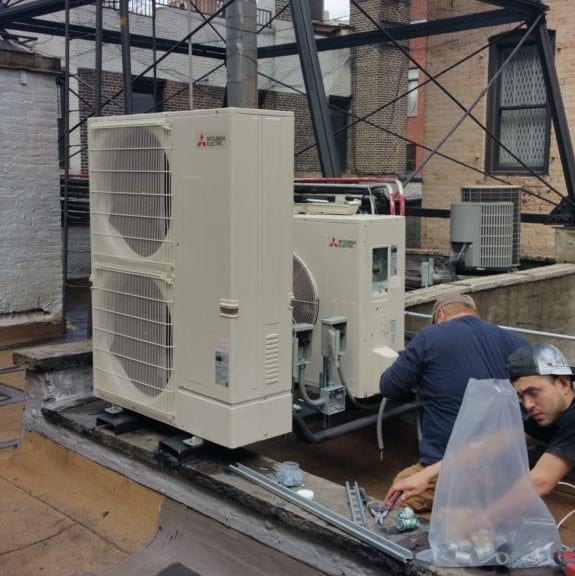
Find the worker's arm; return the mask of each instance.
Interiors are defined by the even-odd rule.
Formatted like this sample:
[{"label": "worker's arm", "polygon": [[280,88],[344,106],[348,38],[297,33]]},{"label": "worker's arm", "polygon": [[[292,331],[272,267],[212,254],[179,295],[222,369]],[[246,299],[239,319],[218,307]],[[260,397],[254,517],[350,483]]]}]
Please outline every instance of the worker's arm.
[{"label": "worker's arm", "polygon": [[[401,506],[411,497],[424,493],[432,481],[438,477],[442,466],[442,461],[439,461],[406,478],[401,479],[393,484],[386,495],[386,499],[391,498],[398,490],[404,492],[398,502]],[[484,448],[483,452],[492,456],[497,454],[506,449],[509,443],[512,439],[513,435],[506,431],[505,434],[498,433],[489,437],[484,439]],[[464,465],[465,461],[469,460],[469,464],[473,463],[476,457],[475,451],[464,451],[458,455],[459,462],[459,466]]]},{"label": "worker's arm", "polygon": [[540,497],[550,493],[575,464],[572,460],[557,455],[546,451],[539,459],[537,463],[528,475],[521,476],[511,487],[504,496],[497,500],[476,517],[479,526],[496,523],[507,516],[515,514],[531,497],[527,481]]},{"label": "worker's arm", "polygon": [[380,392],[385,397],[393,399],[400,399],[410,393],[418,384],[422,369],[425,341],[425,337],[418,333],[405,350],[395,361],[382,375],[380,379]]},{"label": "worker's arm", "polygon": [[442,460],[431,465],[427,466],[420,471],[406,478],[401,479],[393,484],[386,495],[386,500],[391,497],[399,491],[404,492],[398,501],[398,505],[404,505],[407,500],[412,497],[421,494],[426,490],[433,479],[437,478],[441,469]]},{"label": "worker's arm", "polygon": [[531,483],[538,495],[542,496],[550,493],[556,486],[573,467],[575,463],[571,460],[549,452],[545,452],[539,459],[536,464],[530,472],[530,477]]}]

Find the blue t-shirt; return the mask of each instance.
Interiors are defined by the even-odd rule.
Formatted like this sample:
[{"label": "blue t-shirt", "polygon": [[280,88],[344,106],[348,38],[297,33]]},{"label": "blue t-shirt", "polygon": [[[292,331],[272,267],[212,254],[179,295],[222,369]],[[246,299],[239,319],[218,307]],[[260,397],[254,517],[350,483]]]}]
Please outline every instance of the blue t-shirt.
[{"label": "blue t-shirt", "polygon": [[522,337],[472,315],[467,315],[426,327],[417,333],[406,349],[394,363],[381,377],[380,388],[382,395],[391,399],[400,399],[420,385],[422,408],[421,422],[420,463],[428,465],[442,459],[458,413],[469,379],[507,379],[506,362],[511,352],[527,343]]}]

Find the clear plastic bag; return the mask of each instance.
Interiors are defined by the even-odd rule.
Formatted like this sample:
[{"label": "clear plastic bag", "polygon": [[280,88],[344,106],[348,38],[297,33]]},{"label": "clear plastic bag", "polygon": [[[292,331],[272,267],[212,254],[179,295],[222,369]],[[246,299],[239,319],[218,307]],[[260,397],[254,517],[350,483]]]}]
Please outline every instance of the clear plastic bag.
[{"label": "clear plastic bag", "polygon": [[453,567],[493,565],[503,565],[511,567],[528,567],[554,565],[553,555],[561,546],[556,524],[546,505],[536,493],[530,484],[527,452],[520,410],[516,392],[507,380],[472,380],[469,383],[447,448],[436,488],[429,533],[432,561],[436,566]]}]

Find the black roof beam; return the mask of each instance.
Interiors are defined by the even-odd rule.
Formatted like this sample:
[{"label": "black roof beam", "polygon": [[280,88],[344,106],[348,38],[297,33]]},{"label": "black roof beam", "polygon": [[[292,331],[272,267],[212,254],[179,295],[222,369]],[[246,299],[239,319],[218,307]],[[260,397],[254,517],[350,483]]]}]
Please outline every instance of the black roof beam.
[{"label": "black roof beam", "polygon": [[539,11],[547,11],[548,7],[539,0],[479,0],[482,2],[488,4],[505,8],[509,8],[532,14],[534,10]]},{"label": "black roof beam", "polygon": [[[397,41],[403,41],[411,39],[464,31],[513,23],[521,22],[526,19],[526,13],[510,9],[498,9],[485,12],[410,24],[389,27],[385,30]],[[376,44],[383,44],[390,43],[389,37],[379,29],[365,32],[316,40],[317,51],[324,51]],[[297,42],[273,46],[262,47],[258,49],[258,59],[294,55],[298,53]]]},{"label": "black roof beam", "polygon": [[[31,0],[33,1],[22,2],[16,5],[0,8],[0,27],[9,27],[8,24],[14,20],[19,20],[23,18],[31,18],[65,10],[65,0]],[[93,0],[70,0],[69,7],[73,8],[93,3]]]},{"label": "black roof beam", "polygon": [[[31,18],[27,20],[12,22],[6,27],[13,30],[65,37],[65,28],[64,23]],[[193,55],[214,58],[220,60],[226,60],[226,48],[219,47],[194,43],[192,47]],[[157,50],[165,52],[177,46],[173,51],[180,54],[188,54],[188,47],[187,43],[179,46],[177,41],[156,37],[155,46]],[[70,24],[69,29],[69,39],[76,39],[93,40],[95,36],[95,28]],[[153,49],[153,39],[149,36],[130,34],[130,43],[132,47],[148,49]],[[121,36],[120,31],[102,30],[102,41],[109,44],[121,44]]]}]

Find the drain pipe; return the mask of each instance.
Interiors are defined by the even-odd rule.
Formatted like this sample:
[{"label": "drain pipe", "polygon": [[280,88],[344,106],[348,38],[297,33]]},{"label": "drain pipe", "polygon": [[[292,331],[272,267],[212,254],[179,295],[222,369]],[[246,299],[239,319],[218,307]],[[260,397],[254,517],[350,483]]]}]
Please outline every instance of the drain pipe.
[{"label": "drain pipe", "polygon": [[[313,443],[317,443],[337,437],[360,429],[371,425],[377,422],[379,414],[375,414],[367,416],[339,425],[324,429],[318,432],[312,432],[302,416],[297,413],[293,413],[293,418],[294,430],[299,437],[308,442]],[[410,402],[384,412],[382,416],[382,421],[419,409],[420,405],[416,402]]]},{"label": "drain pipe", "polygon": [[326,401],[326,397],[319,397],[314,399],[310,398],[307,392],[305,382],[305,364],[300,364],[298,367],[298,386],[300,393],[306,404],[312,406],[316,407],[323,406]]}]

